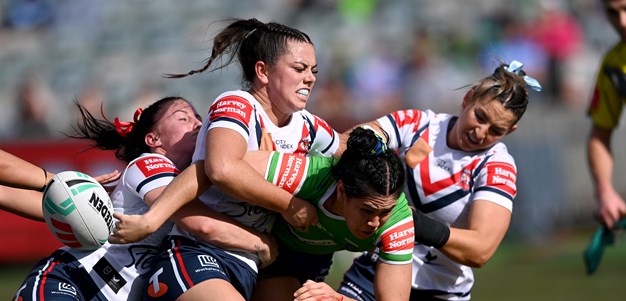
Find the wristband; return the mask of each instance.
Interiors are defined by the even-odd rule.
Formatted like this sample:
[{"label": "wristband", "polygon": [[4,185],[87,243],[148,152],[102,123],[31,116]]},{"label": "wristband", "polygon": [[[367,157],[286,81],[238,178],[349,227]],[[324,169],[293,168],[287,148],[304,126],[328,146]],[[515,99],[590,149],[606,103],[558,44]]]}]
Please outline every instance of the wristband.
[{"label": "wristband", "polygon": [[450,228],[444,224],[430,217],[416,209],[413,210],[413,214],[415,233],[415,241],[419,243],[437,248],[443,247],[448,241],[450,234]]},{"label": "wristband", "polygon": [[42,187],[38,190],[36,191],[42,192],[46,189],[48,182],[47,178],[48,174],[46,170],[42,167],[41,169],[43,170],[44,176],[44,183]]}]

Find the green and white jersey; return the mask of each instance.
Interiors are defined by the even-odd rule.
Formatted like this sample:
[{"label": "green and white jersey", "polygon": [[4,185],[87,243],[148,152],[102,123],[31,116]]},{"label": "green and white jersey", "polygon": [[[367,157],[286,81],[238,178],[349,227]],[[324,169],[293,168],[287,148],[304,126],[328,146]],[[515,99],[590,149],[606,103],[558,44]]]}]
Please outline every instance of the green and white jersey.
[{"label": "green and white jersey", "polygon": [[412,214],[404,194],[400,196],[387,222],[380,227],[373,235],[366,239],[360,239],[354,236],[347,227],[344,217],[333,214],[324,208],[324,204],[335,191],[337,183],[331,174],[331,169],[338,159],[325,157],[307,157],[300,155],[279,153],[275,152],[271,157],[265,175],[267,180],[298,197],[308,201],[316,205],[319,225],[310,227],[308,232],[299,231],[282,219],[277,220],[272,232],[279,242],[287,247],[297,251],[313,254],[327,254],[342,250],[355,251],[353,252],[371,250],[377,247],[380,249],[380,261],[391,264],[406,264],[411,262],[414,242],[414,228]]}]

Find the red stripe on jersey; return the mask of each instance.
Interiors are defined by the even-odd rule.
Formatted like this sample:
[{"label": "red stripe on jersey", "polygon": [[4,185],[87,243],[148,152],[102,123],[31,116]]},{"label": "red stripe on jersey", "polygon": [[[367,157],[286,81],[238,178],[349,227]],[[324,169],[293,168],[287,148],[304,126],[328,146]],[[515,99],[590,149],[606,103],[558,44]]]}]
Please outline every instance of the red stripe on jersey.
[{"label": "red stripe on jersey", "polygon": [[278,164],[276,173],[278,176],[278,182],[275,184],[279,187],[293,194],[298,187],[299,187],[300,183],[304,181],[305,167],[305,157],[301,155],[291,154],[285,154],[281,156],[281,162]]},{"label": "red stripe on jersey", "polygon": [[177,246],[173,248],[174,255],[183,276],[187,282],[189,287],[190,288],[194,286],[194,284],[191,279],[185,267],[184,262],[181,255],[179,250],[180,242],[181,241],[176,241]]},{"label": "red stripe on jersey", "polygon": [[146,178],[162,173],[174,173],[178,174],[179,172],[175,166],[171,163],[164,159],[160,157],[154,156],[148,156],[138,160],[134,163],[139,169]]},{"label": "red stripe on jersey", "polygon": [[411,219],[407,219],[405,223],[399,224],[385,232],[381,239],[381,250],[387,253],[403,250],[411,250],[414,246],[414,225]]},{"label": "red stripe on jersey", "polygon": [[[420,163],[420,176],[422,184],[422,188],[425,196],[428,196],[441,190],[451,186],[457,183],[460,187],[465,189],[467,187],[466,183],[466,179],[462,178],[464,172],[474,170],[481,160],[481,158],[477,158],[471,163],[456,173],[452,174],[448,178],[444,178],[438,181],[431,182],[430,167],[431,154],[429,154],[425,160]],[[428,135],[429,129],[426,129],[420,137],[428,143]]]},{"label": "red stripe on jersey", "polygon": [[318,130],[320,127],[327,131],[332,137],[332,135],[333,131],[331,126],[324,120],[316,116],[314,116],[314,125],[316,130]]},{"label": "red stripe on jersey", "polygon": [[419,127],[419,121],[421,118],[422,112],[418,110],[400,110],[392,113],[393,118],[396,122],[397,127],[400,128],[407,125],[413,124],[412,132],[416,132]]},{"label": "red stripe on jersey", "polygon": [[45,300],[45,293],[44,289],[47,278],[47,275],[51,272],[54,267],[58,262],[59,261],[52,261],[50,266],[43,272],[42,277],[41,283],[39,287],[39,290],[40,300]]},{"label": "red stripe on jersey", "polygon": [[233,95],[228,95],[218,100],[210,107],[209,114],[209,120],[212,122],[219,118],[225,118],[232,119],[236,120],[240,122],[244,125],[248,125],[253,112],[253,108],[251,104],[244,98],[239,96]]},{"label": "red stripe on jersey", "polygon": [[67,233],[71,233],[73,232],[71,227],[72,226],[68,224],[60,221],[53,218],[51,218],[51,222],[54,228],[59,229],[57,230],[63,231]]},{"label": "red stripe on jersey", "polygon": [[487,185],[491,187],[497,188],[506,192],[512,196],[515,196],[516,192],[516,172],[512,165],[500,162],[495,162],[486,164],[487,172]]}]

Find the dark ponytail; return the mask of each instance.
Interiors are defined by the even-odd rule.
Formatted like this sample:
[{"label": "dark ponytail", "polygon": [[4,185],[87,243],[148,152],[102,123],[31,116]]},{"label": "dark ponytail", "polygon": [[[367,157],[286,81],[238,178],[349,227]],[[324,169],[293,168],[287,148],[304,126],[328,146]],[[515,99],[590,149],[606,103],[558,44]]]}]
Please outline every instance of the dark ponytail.
[{"label": "dark ponytail", "polygon": [[373,195],[398,197],[404,189],[405,175],[403,164],[395,152],[389,149],[384,141],[389,140],[377,135],[373,130],[359,127],[351,131],[347,144],[347,149],[342,155],[338,163],[333,167],[332,174],[336,180],[342,180],[346,193],[349,197],[363,197]]},{"label": "dark ponytail", "polygon": [[139,114],[134,122],[130,122],[122,128],[117,124],[110,121],[106,118],[103,120],[95,118],[91,113],[76,100],[74,100],[80,114],[79,119],[73,127],[75,134],[65,134],[70,138],[91,140],[93,143],[91,147],[106,150],[115,150],[116,158],[127,163],[130,162],[144,153],[151,152],[150,148],[145,142],[145,137],[148,132],[152,131],[157,120],[158,115],[168,103],[178,100],[188,101],[180,97],[166,97],[155,102],[143,110],[138,109]]}]

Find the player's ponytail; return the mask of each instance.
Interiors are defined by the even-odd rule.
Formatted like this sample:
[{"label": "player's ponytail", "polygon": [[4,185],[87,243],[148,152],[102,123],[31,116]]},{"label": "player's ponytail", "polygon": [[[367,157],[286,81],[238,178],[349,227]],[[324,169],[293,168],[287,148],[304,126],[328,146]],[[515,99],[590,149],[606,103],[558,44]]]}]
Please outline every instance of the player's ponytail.
[{"label": "player's ponytail", "polygon": [[398,157],[394,151],[389,149],[386,143],[387,139],[377,134],[372,130],[361,127],[357,127],[351,132],[347,144],[347,148],[336,165],[333,168],[332,173],[336,180],[342,180],[347,195],[351,197],[362,197],[372,195],[391,196],[398,197],[404,188],[404,181],[405,175],[402,162]]},{"label": "player's ponytail", "polygon": [[145,137],[153,128],[157,120],[157,116],[168,103],[178,100],[186,100],[180,97],[167,97],[159,100],[144,109],[137,109],[131,122],[122,122],[117,118],[112,122],[101,112],[104,119],[97,119],[83,106],[77,100],[75,103],[80,114],[79,119],[73,127],[75,134],[65,134],[71,138],[92,140],[91,148],[97,148],[105,150],[114,150],[115,154],[118,159],[128,163],[138,157],[143,153],[150,152],[150,148],[145,142]]}]

